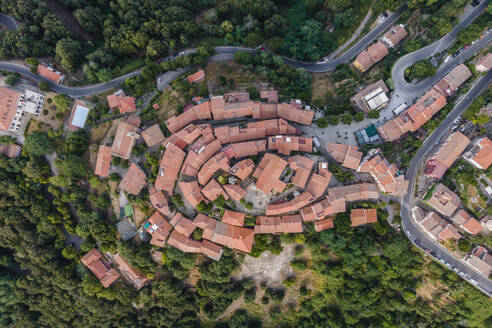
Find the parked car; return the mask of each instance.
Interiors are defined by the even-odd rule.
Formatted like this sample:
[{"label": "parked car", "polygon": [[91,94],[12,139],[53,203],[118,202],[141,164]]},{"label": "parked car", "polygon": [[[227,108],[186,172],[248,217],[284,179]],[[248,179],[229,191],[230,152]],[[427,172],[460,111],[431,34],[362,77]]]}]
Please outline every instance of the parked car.
[{"label": "parked car", "polygon": [[470,279],[470,282],[474,285],[478,285],[478,282],[474,279]]},{"label": "parked car", "polygon": [[470,48],[470,45],[465,45],[464,48],[464,50],[466,50]]}]

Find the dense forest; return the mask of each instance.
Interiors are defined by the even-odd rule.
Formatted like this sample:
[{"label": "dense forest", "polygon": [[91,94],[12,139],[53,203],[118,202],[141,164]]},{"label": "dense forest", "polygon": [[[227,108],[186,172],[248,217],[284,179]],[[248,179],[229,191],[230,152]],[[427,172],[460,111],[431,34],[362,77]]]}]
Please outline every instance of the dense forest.
[{"label": "dense forest", "polygon": [[[263,43],[272,51],[302,60],[315,61],[333,50],[353,32],[373,2],[361,0],[228,0],[224,1],[206,0],[193,0],[147,1],[143,0],[121,1],[110,1],[66,0],[50,1],[51,7],[40,0],[3,0],[0,6],[0,11],[12,16],[21,23],[19,31],[0,31],[0,58],[54,57],[66,71],[73,72],[82,66],[87,81],[106,81],[135,67],[174,53],[179,49],[194,47],[201,44],[212,45],[222,44],[256,46]],[[401,3],[397,0],[375,1],[373,10],[378,13],[387,8],[394,9]],[[74,14],[63,21],[52,11],[53,5],[61,8],[62,14]],[[75,32],[74,25],[83,31],[86,38]]]}]

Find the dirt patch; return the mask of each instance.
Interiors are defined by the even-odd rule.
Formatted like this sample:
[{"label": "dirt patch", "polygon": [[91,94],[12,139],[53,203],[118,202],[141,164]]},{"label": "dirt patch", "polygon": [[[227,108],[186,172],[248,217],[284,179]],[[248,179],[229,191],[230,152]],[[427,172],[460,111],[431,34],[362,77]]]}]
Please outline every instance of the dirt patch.
[{"label": "dirt patch", "polygon": [[31,119],[27,130],[26,135],[29,135],[36,131],[43,131],[47,132],[52,131],[52,127],[51,126],[47,124],[42,122],[35,119]]},{"label": "dirt patch", "polygon": [[44,0],[44,2],[50,10],[50,11],[54,13],[67,28],[73,33],[76,38],[81,39],[88,41],[92,39],[90,35],[84,31],[76,21],[73,16],[73,12],[70,10],[60,5],[57,1],[53,0]]},{"label": "dirt patch", "polygon": [[143,224],[146,218],[146,214],[140,206],[134,206],[134,220],[135,226],[138,228],[142,224]]},{"label": "dirt patch", "polygon": [[282,281],[295,273],[289,263],[294,259],[294,244],[289,244],[287,245],[283,245],[283,250],[279,255],[275,255],[267,251],[262,253],[261,257],[255,258],[250,256],[246,256],[243,263],[240,267],[239,271],[235,278],[239,280],[250,277],[258,284],[264,281],[267,283],[267,286],[278,287],[282,287]]},{"label": "dirt patch", "polygon": [[160,106],[160,108],[156,113],[159,119],[159,120],[163,121],[174,115],[178,115],[177,109],[178,105],[184,102],[180,97],[178,93],[168,87],[163,91],[163,93],[160,97],[157,102]]},{"label": "dirt patch", "polygon": [[89,144],[95,144],[99,145],[104,138],[108,132],[112,125],[112,121],[109,121],[102,123],[97,126],[92,128],[90,131],[91,131],[90,135]]},{"label": "dirt patch", "polygon": [[185,285],[191,287],[195,288],[197,284],[201,277],[198,266],[194,266],[190,271],[190,272],[188,276],[184,281]]},{"label": "dirt patch", "polygon": [[110,192],[111,203],[113,211],[118,218],[119,218],[120,214],[119,197],[118,187],[119,183],[114,181],[108,181],[109,188]]},{"label": "dirt patch", "polygon": [[324,99],[324,94],[325,96],[326,91],[334,92],[335,88],[334,84],[332,82],[330,77],[330,73],[313,73],[312,76],[313,76],[312,87],[312,99],[315,99],[319,98]]},{"label": "dirt patch", "polygon": [[[269,83],[263,82],[259,79],[258,75],[250,73],[246,68],[232,61],[230,62],[210,62],[207,64],[206,71],[207,83],[208,89],[211,94],[219,94],[226,91],[246,91],[248,87],[254,86],[259,90],[266,89]],[[221,77],[225,78],[226,82],[226,86],[221,83]]]}]

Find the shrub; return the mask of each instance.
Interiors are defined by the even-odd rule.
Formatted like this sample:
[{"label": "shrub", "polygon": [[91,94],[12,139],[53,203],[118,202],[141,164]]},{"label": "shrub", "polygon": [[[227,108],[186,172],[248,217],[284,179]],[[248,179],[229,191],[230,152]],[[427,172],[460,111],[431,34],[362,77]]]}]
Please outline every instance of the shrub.
[{"label": "shrub", "polygon": [[256,289],[254,287],[245,291],[244,298],[245,302],[248,303],[253,303],[256,297]]},{"label": "shrub", "polygon": [[120,175],[116,172],[114,172],[109,175],[109,179],[110,181],[114,181],[116,182],[121,180],[121,179]]},{"label": "shrub", "polygon": [[336,116],[332,116],[329,118],[329,122],[331,125],[335,125],[335,126],[339,124],[339,118]]},{"label": "shrub", "polygon": [[369,110],[368,116],[369,118],[374,119],[379,119],[380,115],[380,114],[378,110],[371,110],[370,112]]},{"label": "shrub", "polygon": [[327,119],[323,117],[323,118],[318,119],[317,122],[317,126],[320,128],[324,128],[328,127],[328,119]]},{"label": "shrub", "polygon": [[285,292],[283,289],[271,288],[267,288],[265,292],[265,296],[266,295],[274,301],[277,302],[281,302],[285,296]]},{"label": "shrub", "polygon": [[347,125],[352,123],[352,115],[348,114],[346,114],[342,116],[342,122]]},{"label": "shrub", "polygon": [[261,302],[263,305],[269,304],[270,299],[266,296],[266,295],[262,297]]},{"label": "shrub", "polygon": [[291,262],[291,266],[295,269],[300,270],[305,270],[307,268],[307,264],[305,260],[301,259],[296,259]]},{"label": "shrub", "polygon": [[19,80],[19,77],[14,74],[10,74],[6,76],[5,83],[11,86],[15,85]]},{"label": "shrub", "polygon": [[360,122],[364,120],[365,116],[364,117],[364,113],[360,112],[357,112],[354,117],[354,118],[356,122]]}]

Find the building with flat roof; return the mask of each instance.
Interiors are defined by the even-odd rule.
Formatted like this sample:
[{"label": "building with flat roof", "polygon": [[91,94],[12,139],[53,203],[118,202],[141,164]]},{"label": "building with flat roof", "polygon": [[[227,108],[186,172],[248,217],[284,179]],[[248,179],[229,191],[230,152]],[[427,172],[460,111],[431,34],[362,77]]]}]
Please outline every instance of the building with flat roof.
[{"label": "building with flat roof", "polygon": [[351,99],[352,104],[358,109],[362,112],[367,113],[372,110],[379,110],[385,107],[389,104],[389,99],[386,94],[389,91],[382,79],[376,82],[368,85],[359,91]]},{"label": "building with flat roof", "polygon": [[89,107],[82,101],[78,100],[75,100],[68,123],[67,128],[70,131],[75,131],[80,129],[84,129],[87,119],[89,111]]}]

